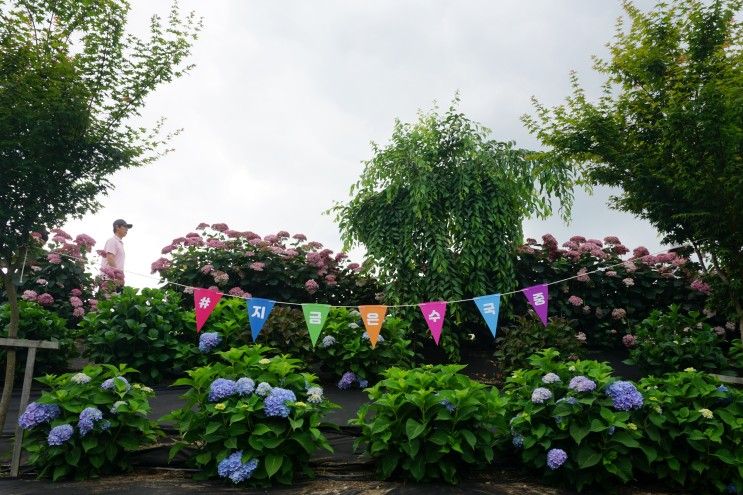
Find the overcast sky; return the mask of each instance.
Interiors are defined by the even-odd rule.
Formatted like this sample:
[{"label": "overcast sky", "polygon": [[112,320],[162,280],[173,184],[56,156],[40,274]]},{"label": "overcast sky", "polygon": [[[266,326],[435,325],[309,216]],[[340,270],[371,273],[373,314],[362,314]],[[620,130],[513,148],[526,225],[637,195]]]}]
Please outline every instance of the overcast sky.
[{"label": "overcast sky", "polygon": [[[105,207],[99,212],[64,226],[70,234],[86,233],[96,238],[100,249],[111,234],[111,221],[120,217],[135,225],[125,240],[129,286],[155,286],[158,280],[150,278],[150,263],[159,257],[161,248],[202,222],[224,222],[236,230],[251,230],[262,235],[284,230],[303,233],[337,251],[342,246],[334,219],[322,213],[337,200],[348,200],[348,190],[362,172],[362,161],[371,158],[370,142],[387,143],[395,118],[414,121],[417,109],[430,109],[435,100],[444,109],[459,90],[462,112],[491,129],[496,140],[515,140],[519,146],[533,148],[540,146],[520,122],[520,116],[531,111],[532,94],[548,105],[560,104],[570,92],[568,72],[575,68],[590,94],[597,94],[601,81],[591,68],[591,54],[604,55],[621,11],[620,2],[607,0],[453,1],[209,1],[181,1],[183,11],[194,10],[204,18],[204,27],[190,60],[197,65],[189,75],[157,90],[148,100],[142,121],[150,124],[163,115],[170,129],[184,128],[171,144],[176,150],[148,167],[121,172],[115,178],[116,189],[101,201]],[[538,237],[549,231],[562,242],[574,233],[597,238],[616,234],[630,249],[643,244],[653,252],[660,249],[659,236],[648,223],[607,208],[608,190],[597,190],[592,197],[578,191],[571,224],[567,226],[556,217],[546,221],[526,220],[524,235]],[[129,30],[143,35],[150,15],[167,13],[170,4],[163,0],[133,0]],[[654,3],[640,0],[637,5],[647,10]],[[351,257],[357,262],[363,251],[354,250]]]}]

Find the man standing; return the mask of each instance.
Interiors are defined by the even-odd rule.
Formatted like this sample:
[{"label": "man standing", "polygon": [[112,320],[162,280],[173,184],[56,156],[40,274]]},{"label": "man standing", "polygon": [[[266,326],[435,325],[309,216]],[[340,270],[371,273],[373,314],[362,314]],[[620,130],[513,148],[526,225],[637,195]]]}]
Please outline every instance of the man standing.
[{"label": "man standing", "polygon": [[117,275],[121,278],[121,282],[123,286],[124,275],[123,273],[124,269],[125,257],[124,247],[122,239],[127,235],[128,229],[132,228],[132,224],[127,223],[124,219],[118,219],[113,222],[113,230],[114,236],[107,240],[104,248],[105,254],[105,258],[102,264],[102,269],[106,268],[109,270],[101,270],[110,272],[113,269],[118,271]]}]

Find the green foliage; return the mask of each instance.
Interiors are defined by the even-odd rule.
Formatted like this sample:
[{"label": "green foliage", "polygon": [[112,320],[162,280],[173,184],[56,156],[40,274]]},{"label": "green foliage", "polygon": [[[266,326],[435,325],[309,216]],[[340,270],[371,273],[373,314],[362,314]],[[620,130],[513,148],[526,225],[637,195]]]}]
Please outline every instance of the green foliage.
[{"label": "green foliage", "polygon": [[[20,321],[18,338],[57,341],[60,346],[58,350],[44,350],[37,352],[34,367],[34,374],[38,376],[50,373],[58,373],[67,371],[67,361],[77,355],[74,344],[73,332],[67,328],[66,322],[62,318],[32,302],[19,301]],[[10,318],[10,308],[8,304],[2,304],[0,308],[0,335],[7,338],[7,329]],[[16,378],[18,379],[22,376],[25,365],[25,352],[20,352],[20,359],[16,363]],[[5,349],[0,349],[0,362],[5,362]]]},{"label": "green foliage", "polygon": [[[530,369],[516,370],[507,381],[505,392],[508,402],[514,446],[519,450],[523,464],[540,471],[546,479],[564,484],[580,491],[589,487],[607,487],[631,481],[634,475],[633,461],[640,456],[654,457],[654,450],[641,445],[642,433],[637,426],[643,424],[641,411],[616,411],[611,400],[603,391],[613,380],[611,366],[594,361],[560,362],[560,353],[553,349],[547,349],[530,357]],[[567,461],[557,469],[547,468],[547,452],[553,448],[559,448],[567,452]],[[583,376],[595,382],[595,390],[582,392],[568,388],[571,381],[575,376]],[[537,387],[547,388],[552,396],[540,403],[532,400],[532,395]],[[550,383],[546,373],[554,373],[560,380]]]},{"label": "green foliage", "polygon": [[[333,208],[346,246],[363,245],[385,288],[385,300],[391,304],[439,300],[452,300],[510,290],[516,287],[514,263],[515,248],[522,238],[522,220],[533,215],[547,216],[551,213],[550,198],[559,198],[566,213],[572,201],[572,171],[559,162],[534,161],[530,151],[518,148],[512,143],[494,141],[489,136],[489,131],[457,111],[458,98],[445,113],[420,114],[417,123],[395,122],[390,144],[384,147],[373,144],[374,156],[367,162],[361,178],[351,189],[352,199],[346,204],[338,204]],[[446,321],[459,325],[465,322],[484,327],[476,308],[454,305],[449,307]]]},{"label": "green foliage", "polygon": [[575,329],[571,322],[562,318],[549,318],[546,328],[531,310],[528,315],[516,317],[514,323],[499,330],[499,335],[496,340],[496,348],[495,357],[502,371],[509,373],[514,370],[528,366],[530,357],[537,352],[547,348],[556,348],[564,355],[574,359],[582,357],[584,350],[584,344],[577,338]]},{"label": "green foliage", "polygon": [[[180,378],[174,385],[186,385],[190,387],[184,396],[186,402],[183,408],[175,411],[165,418],[178,424],[182,438],[171,450],[171,457],[186,446],[193,446],[198,449],[191,462],[202,471],[197,475],[202,479],[217,476],[217,464],[235,451],[242,451],[244,458],[258,459],[259,463],[249,482],[266,487],[272,483],[291,484],[298,472],[312,477],[309,458],[318,448],[333,451],[319,427],[326,412],[338,406],[319,396],[314,400],[307,390],[316,387],[314,375],[300,371],[300,361],[286,356],[268,357],[274,350],[260,345],[240,347],[217,353],[221,360],[210,365],[189,371],[188,378]],[[267,415],[263,397],[254,392],[243,395],[234,394],[219,401],[209,401],[211,384],[218,378],[236,380],[243,377],[250,377],[256,386],[264,382],[271,386],[291,390],[298,401],[284,403],[290,410],[288,417]]]},{"label": "green foliage", "polygon": [[[592,348],[622,348],[622,338],[632,326],[646,318],[655,308],[678,304],[685,310],[702,311],[708,296],[690,286],[699,276],[699,265],[688,260],[688,251],[663,253],[656,255],[642,255],[648,251],[642,245],[633,251],[638,254],[623,262],[622,256],[629,251],[616,236],[607,236],[603,241],[575,236],[558,247],[558,242],[551,234],[545,234],[541,243],[532,238],[518,249],[517,274],[520,286],[525,287],[546,281],[561,280],[578,275],[583,271],[604,270],[550,286],[549,297],[549,314],[573,320],[578,330],[586,334],[588,346]],[[522,296],[514,301],[514,313],[521,314],[526,311],[527,303]]]},{"label": "green foliage", "polygon": [[379,289],[374,279],[358,273],[359,264],[348,264],[345,252],[334,255],[331,249],[322,249],[322,244],[312,241],[306,243],[304,235],[294,235],[300,239],[289,240],[289,233],[284,231],[274,235],[268,235],[263,239],[251,232],[240,232],[230,229],[224,224],[214,224],[211,230],[204,223],[197,228],[202,233],[194,232],[174,240],[162,250],[171,258],[161,258],[153,263],[153,271],[159,271],[163,281],[174,282],[192,287],[216,287],[222,292],[240,296],[248,293],[255,297],[299,303],[310,302],[350,305],[375,302],[375,295]]},{"label": "green foliage", "polygon": [[659,3],[651,12],[642,12],[630,2],[623,3],[631,25],[626,29],[620,22],[613,43],[609,44],[610,60],[595,59],[594,69],[606,78],[603,94],[596,102],[589,101],[575,74],[571,75],[573,91],[565,104],[549,109],[535,101],[536,117],[524,116],[527,127],[550,149],[543,154],[548,158],[573,161],[584,170],[586,182],[622,188],[622,194],[612,199],[613,206],[646,219],[658,229],[669,243],[692,243],[704,256],[710,254],[714,276],[719,277],[717,310],[731,309],[743,320],[743,176],[743,115],[742,24],[739,14],[743,3],[739,0],[717,0],[713,2],[694,0],[673,0]]},{"label": "green foliage", "polygon": [[[80,480],[98,477],[102,475],[130,471],[137,451],[142,447],[154,443],[162,433],[153,422],[145,418],[150,411],[149,400],[154,394],[153,390],[135,383],[130,385],[118,378],[137,371],[124,365],[118,367],[109,365],[88,365],[81,371],[91,379],[86,383],[77,383],[78,374],[49,375],[36,380],[49,388],[37,402],[58,405],[62,413],[49,424],[43,424],[26,431],[22,445],[28,454],[28,461],[39,471],[39,477],[50,477],[54,481],[69,478]],[[96,407],[102,414],[102,419],[95,422],[94,428],[85,435],[81,434],[78,424],[80,413],[88,407]],[[66,424],[75,428],[72,438],[61,445],[48,445],[48,434],[53,427]],[[105,390],[100,387],[106,379],[115,379],[112,390]]]},{"label": "green foliage", "polygon": [[352,371],[359,380],[376,381],[386,369],[394,366],[404,368],[412,366],[414,355],[408,335],[410,325],[403,320],[392,315],[386,315],[376,347],[372,348],[368,335],[365,331],[358,311],[350,311],[344,308],[332,308],[315,350],[316,354],[324,369],[330,370],[336,378],[340,378],[345,372]]},{"label": "green foliage", "polygon": [[649,470],[654,479],[700,493],[723,493],[731,483],[740,491],[743,487],[743,394],[735,389],[721,386],[716,379],[706,374],[689,370],[666,375],[662,378],[650,377],[641,380],[639,388],[645,396],[648,405],[646,418],[643,427],[644,434],[649,438],[657,455],[651,460]]},{"label": "green foliage", "polygon": [[639,365],[652,374],[659,375],[668,372],[675,372],[692,366],[702,370],[718,372],[726,368],[726,360],[720,345],[721,339],[715,333],[712,328],[699,313],[692,311],[687,314],[681,314],[679,306],[673,305],[665,312],[653,311],[650,316],[634,328],[635,343],[630,352],[628,363]]},{"label": "green foliage", "polygon": [[728,360],[730,365],[734,368],[739,371],[743,371],[743,342],[739,339],[734,339],[731,343],[728,352]]},{"label": "green foliage", "polygon": [[85,339],[86,345],[85,356],[96,362],[109,364],[127,362],[140,371],[142,381],[149,384],[162,382],[166,377],[183,373],[188,363],[181,360],[184,355],[194,355],[184,353],[183,346],[195,346],[196,338],[194,327],[188,325],[180,306],[180,293],[155,289],[143,289],[138,293],[136,289],[125,287],[122,293],[100,301],[98,312],[86,314],[80,325],[80,335]]},{"label": "green foliage", "polygon": [[460,365],[428,366],[409,370],[391,368],[384,374],[385,378],[367,391],[372,402],[362,405],[357,417],[349,422],[361,427],[361,435],[355,446],[365,445],[367,454],[376,460],[379,477],[385,479],[397,473],[417,481],[443,480],[455,484],[472,470],[484,468],[493,461],[498,434],[505,430],[505,402],[496,389],[487,387],[459,373],[465,367]]}]

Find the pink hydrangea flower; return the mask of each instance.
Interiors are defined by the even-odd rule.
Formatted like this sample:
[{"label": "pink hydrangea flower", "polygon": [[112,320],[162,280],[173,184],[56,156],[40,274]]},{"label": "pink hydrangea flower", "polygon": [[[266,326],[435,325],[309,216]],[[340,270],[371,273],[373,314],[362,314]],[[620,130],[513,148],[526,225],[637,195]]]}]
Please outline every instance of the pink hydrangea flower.
[{"label": "pink hydrangea flower", "polygon": [[161,257],[157,260],[151,264],[151,273],[159,272],[160,271],[168,268],[172,265],[171,264],[170,260]]},{"label": "pink hydrangea flower", "polygon": [[251,231],[246,231],[242,233],[242,235],[243,237],[249,240],[252,239],[261,239],[261,236]]},{"label": "pink hydrangea flower", "polygon": [[601,240],[595,239],[589,239],[585,242],[594,244],[600,247],[603,247],[603,243]]},{"label": "pink hydrangea flower", "polygon": [[583,299],[575,295],[571,295],[568,299],[568,301],[571,305],[576,306],[582,306],[584,301],[583,300]]},{"label": "pink hydrangea flower", "polygon": [[206,264],[208,265],[204,265],[200,270],[202,274],[207,274],[211,273],[214,269],[213,265],[211,264]]},{"label": "pink hydrangea flower", "polygon": [[325,281],[328,286],[333,286],[337,285],[336,276],[332,274],[329,274],[325,276]]},{"label": "pink hydrangea flower", "polygon": [[635,285],[634,281],[632,278],[628,277],[626,278],[625,278],[621,281],[626,285],[624,286],[630,287]]},{"label": "pink hydrangea flower", "polygon": [[216,239],[209,239],[206,243],[208,247],[216,249],[222,249],[225,247],[225,243],[223,241]]},{"label": "pink hydrangea flower", "polygon": [[53,233],[64,238],[65,239],[72,240],[72,238],[68,233],[63,230],[59,228],[55,228],[51,229],[51,233]]},{"label": "pink hydrangea flower", "polygon": [[567,241],[561,245],[563,247],[571,249],[578,249],[578,244],[575,242],[571,241]]},{"label": "pink hydrangea flower", "polygon": [[526,244],[524,244],[517,249],[519,253],[531,254],[535,253],[535,249],[530,246]]},{"label": "pink hydrangea flower", "polygon": [[584,305],[582,309],[583,310],[583,314],[587,315],[591,314],[591,307],[588,305]]},{"label": "pink hydrangea flower", "polygon": [[233,238],[237,238],[241,236],[241,232],[235,230],[229,229],[224,232],[228,237],[235,239]]},{"label": "pink hydrangea flower", "polygon": [[85,315],[85,311],[83,307],[75,307],[72,313],[74,318],[81,318]]},{"label": "pink hydrangea flower", "polygon": [[652,255],[646,255],[641,258],[642,262],[648,265],[654,265],[658,263],[658,258]]},{"label": "pink hydrangea flower", "polygon": [[209,225],[209,224],[203,222],[199,223],[195,230],[202,230],[210,226]]},{"label": "pink hydrangea flower", "polygon": [[186,239],[191,238],[201,238],[201,236],[199,233],[195,232],[190,232],[185,235]]},{"label": "pink hydrangea flower", "polygon": [[87,248],[92,248],[97,242],[90,236],[85,234],[81,234],[76,237],[74,242],[79,246],[83,246]]},{"label": "pink hydrangea flower", "polygon": [[254,262],[249,265],[249,269],[256,271],[263,271],[265,267],[265,263],[261,262]]},{"label": "pink hydrangea flower", "polygon": [[89,301],[87,301],[90,306],[93,307],[97,306],[98,302],[98,300],[93,298],[89,299],[87,300]]},{"label": "pink hydrangea flower", "polygon": [[293,249],[286,249],[285,251],[284,249],[283,255],[289,258],[291,258],[295,257],[299,255],[298,251],[297,251]]},{"label": "pink hydrangea flower", "polygon": [[717,335],[721,337],[725,336],[726,332],[725,328],[721,326],[717,326],[713,328],[715,329],[714,330]]},{"label": "pink hydrangea flower", "polygon": [[258,246],[262,244],[263,242],[260,237],[255,237],[257,238],[252,238],[248,240],[248,243],[253,246]]},{"label": "pink hydrangea flower", "polygon": [[163,247],[161,251],[161,254],[165,255],[171,252],[175,249],[175,246],[171,245],[166,245],[168,246]]},{"label": "pink hydrangea flower", "polygon": [[38,296],[37,292],[36,292],[32,290],[25,290],[22,295],[22,299],[26,301],[36,301]]},{"label": "pink hydrangea flower", "polygon": [[590,280],[589,276],[587,274],[587,270],[586,268],[582,268],[578,270],[577,276],[577,280],[581,282],[586,282]]},{"label": "pink hydrangea flower", "polygon": [[709,294],[711,291],[711,286],[701,280],[697,279],[692,282],[690,287],[695,290],[701,293],[705,294]]},{"label": "pink hydrangea flower", "polygon": [[305,289],[306,289],[308,293],[312,294],[316,292],[319,288],[319,286],[315,280],[311,279],[310,279],[305,282]]},{"label": "pink hydrangea flower", "polygon": [[615,236],[607,236],[604,238],[604,242],[608,244],[616,245],[621,244],[620,240]]},{"label": "pink hydrangea flower", "polygon": [[218,284],[225,283],[230,280],[229,279],[229,275],[225,272],[217,270],[214,270],[211,274],[214,280],[214,282]]},{"label": "pink hydrangea flower", "polygon": [[735,330],[736,326],[737,325],[733,322],[729,321],[725,323],[725,328],[732,331],[733,330]]},{"label": "pink hydrangea flower", "polygon": [[215,292],[220,292],[220,288],[215,285],[213,285],[208,288],[208,289]]},{"label": "pink hydrangea flower", "polygon": [[71,296],[69,299],[70,304],[74,307],[81,307],[83,306],[83,302],[79,297],[75,296]]},{"label": "pink hydrangea flower", "polygon": [[211,226],[212,229],[220,232],[224,232],[230,229],[229,228],[226,223],[216,223]]},{"label": "pink hydrangea flower", "polygon": [[184,243],[185,246],[201,246],[205,245],[205,243],[203,239],[199,237],[187,237]]},{"label": "pink hydrangea flower", "polygon": [[49,306],[53,304],[54,303],[54,299],[52,295],[48,293],[44,293],[39,295],[36,301],[38,303],[43,306]]},{"label": "pink hydrangea flower", "polygon": [[266,235],[263,240],[270,243],[274,243],[278,242],[279,239],[277,235],[269,234],[270,235]]},{"label": "pink hydrangea flower", "polygon": [[616,254],[621,255],[627,254],[630,251],[627,247],[622,244],[618,244],[613,246],[613,249]]},{"label": "pink hydrangea flower", "polygon": [[72,290],[71,288],[70,295],[73,296],[79,297],[83,294],[82,293],[81,289],[77,288],[73,288]]},{"label": "pink hydrangea flower", "polygon": [[40,232],[31,232],[31,234],[30,234],[33,239],[37,241],[41,244],[43,244],[43,238]]},{"label": "pink hydrangea flower", "polygon": [[634,335],[630,334],[625,334],[622,339],[623,343],[627,348],[631,348],[635,346],[636,342],[636,338]]},{"label": "pink hydrangea flower", "polygon": [[186,242],[188,238],[184,237],[179,237],[172,240],[171,243],[173,246],[177,246]]},{"label": "pink hydrangea flower", "polygon": [[233,288],[229,290],[228,294],[234,296],[241,297],[245,297],[246,292],[239,287],[233,287]]},{"label": "pink hydrangea flower", "polygon": [[627,272],[632,273],[636,271],[637,269],[637,265],[634,263],[630,261],[624,263],[625,269],[626,267]]},{"label": "pink hydrangea flower", "polygon": [[185,287],[183,290],[184,293],[187,294],[193,294],[194,290],[194,288],[192,287]]},{"label": "pink hydrangea flower", "polygon": [[626,316],[626,310],[622,308],[616,308],[611,311],[612,318],[619,320],[620,319],[624,319]]},{"label": "pink hydrangea flower", "polygon": [[583,332],[579,332],[576,334],[576,338],[579,342],[584,343],[586,342],[587,338],[585,333]]},{"label": "pink hydrangea flower", "polygon": [[347,258],[348,258],[348,256],[347,254],[343,252],[340,252],[335,255],[335,261],[338,262],[339,262]]},{"label": "pink hydrangea flower", "polygon": [[49,285],[47,280],[42,278],[38,278],[36,281],[37,284],[43,286]]},{"label": "pink hydrangea flower", "polygon": [[650,254],[648,249],[643,246],[639,246],[633,250],[633,257],[636,258],[640,258],[644,256],[646,256]]},{"label": "pink hydrangea flower", "polygon": [[617,272],[612,270],[610,270],[605,272],[605,275],[609,277],[615,277],[617,276]]},{"label": "pink hydrangea flower", "polygon": [[353,271],[359,271],[361,268],[359,264],[357,263],[350,263],[347,268]]},{"label": "pink hydrangea flower", "polygon": [[311,248],[312,249],[319,249],[323,247],[323,246],[320,242],[314,241],[310,241],[312,242],[307,243],[307,247]]},{"label": "pink hydrangea flower", "polygon": [[538,243],[536,239],[532,238],[526,238],[526,239],[525,243],[531,245],[537,245]]},{"label": "pink hydrangea flower", "polygon": [[575,235],[577,236],[572,236],[569,240],[578,244],[586,242],[586,238],[582,236],[579,236]]},{"label": "pink hydrangea flower", "polygon": [[276,235],[280,238],[289,238],[290,236],[289,232],[288,232],[284,230],[280,230]]},{"label": "pink hydrangea flower", "polygon": [[271,252],[275,254],[283,255],[285,250],[279,245],[272,245],[274,246],[269,246],[268,249]]},{"label": "pink hydrangea flower", "polygon": [[47,255],[47,259],[49,263],[56,264],[61,264],[62,260],[59,254],[53,253],[51,253]]},{"label": "pink hydrangea flower", "polygon": [[301,242],[306,241],[307,239],[306,235],[299,233],[291,237]]},{"label": "pink hydrangea flower", "polygon": [[676,257],[672,262],[673,265],[679,267],[684,266],[688,261],[689,260],[683,257]]}]

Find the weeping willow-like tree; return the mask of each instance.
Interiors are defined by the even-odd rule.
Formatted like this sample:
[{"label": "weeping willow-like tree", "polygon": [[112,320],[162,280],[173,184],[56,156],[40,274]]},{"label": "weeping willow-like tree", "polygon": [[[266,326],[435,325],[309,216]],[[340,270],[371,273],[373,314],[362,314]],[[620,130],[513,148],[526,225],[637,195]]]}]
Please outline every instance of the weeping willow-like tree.
[{"label": "weeping willow-like tree", "polygon": [[[513,290],[516,283],[514,260],[517,245],[523,241],[521,221],[530,216],[546,217],[552,213],[552,199],[560,199],[562,215],[567,218],[572,202],[573,172],[569,166],[555,161],[533,161],[530,151],[518,148],[512,143],[492,140],[488,129],[459,113],[456,100],[444,114],[436,110],[420,115],[417,122],[407,123],[396,121],[390,143],[384,147],[373,145],[374,156],[366,163],[361,178],[351,189],[352,199],[333,208],[346,246],[363,245],[385,288],[385,301],[390,304],[418,303],[433,300],[454,300]],[[471,305],[449,305],[446,321],[462,323],[474,316]]]}]

